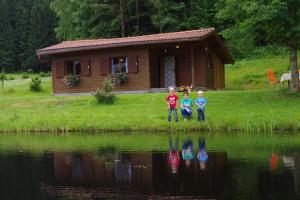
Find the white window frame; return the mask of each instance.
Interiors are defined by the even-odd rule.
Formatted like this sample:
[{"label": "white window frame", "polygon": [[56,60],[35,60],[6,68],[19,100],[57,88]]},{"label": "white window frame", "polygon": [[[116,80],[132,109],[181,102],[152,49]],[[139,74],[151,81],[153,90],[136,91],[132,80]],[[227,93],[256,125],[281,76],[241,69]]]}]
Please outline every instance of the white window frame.
[{"label": "white window frame", "polygon": [[126,72],[120,72],[123,73],[128,73],[128,57],[126,56],[122,57],[122,56],[118,57],[113,57],[111,60],[112,74],[118,73],[119,72],[115,72],[114,69],[114,62],[113,64],[114,59],[116,59],[125,58],[126,62],[125,61],[126,67]]},{"label": "white window frame", "polygon": [[[75,76],[76,75],[81,75],[81,62],[80,60],[68,60],[66,61],[65,62],[65,75],[71,74]],[[73,73],[69,73],[67,72],[68,68],[68,66],[67,68],[68,63],[72,63]],[[78,74],[76,73],[78,73],[76,69],[76,65],[80,64],[78,65],[80,65],[80,73]]]}]

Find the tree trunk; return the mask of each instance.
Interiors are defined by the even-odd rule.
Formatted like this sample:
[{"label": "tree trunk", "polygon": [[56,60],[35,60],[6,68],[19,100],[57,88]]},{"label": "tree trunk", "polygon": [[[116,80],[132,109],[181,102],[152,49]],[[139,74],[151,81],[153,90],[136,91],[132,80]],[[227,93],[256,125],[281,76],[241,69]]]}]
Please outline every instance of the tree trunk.
[{"label": "tree trunk", "polygon": [[290,88],[292,93],[294,93],[298,91],[299,85],[299,74],[297,66],[297,49],[296,47],[292,47],[290,48],[291,52],[290,56],[291,70],[291,88]]},{"label": "tree trunk", "polygon": [[136,27],[136,33],[139,34],[140,23],[139,22],[139,0],[136,0],[136,21],[137,19],[136,24],[137,22]]},{"label": "tree trunk", "polygon": [[2,67],[1,81],[2,90],[4,87],[4,79],[5,73],[5,69],[6,68]]},{"label": "tree trunk", "polygon": [[123,3],[124,5],[124,0],[120,0],[120,21],[121,25],[122,37],[125,37],[125,31],[124,16],[124,7]]}]

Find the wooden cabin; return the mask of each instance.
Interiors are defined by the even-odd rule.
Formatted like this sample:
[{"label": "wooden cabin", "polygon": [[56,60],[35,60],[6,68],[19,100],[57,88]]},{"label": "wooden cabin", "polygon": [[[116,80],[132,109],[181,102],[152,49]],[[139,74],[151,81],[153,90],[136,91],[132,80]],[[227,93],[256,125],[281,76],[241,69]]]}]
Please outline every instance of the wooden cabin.
[{"label": "wooden cabin", "polygon": [[[149,91],[161,88],[175,87],[189,85],[204,89],[223,89],[225,86],[224,64],[233,64],[233,59],[224,45],[224,43],[214,28],[148,35],[119,38],[87,40],[66,41],[59,44],[38,50],[37,54],[39,58],[50,58],[52,69],[52,81],[53,94],[57,95],[75,93],[89,93],[94,91],[98,88],[102,89],[102,82],[107,75],[121,72],[127,74],[128,78],[127,82],[114,89],[118,91]],[[68,87],[64,81],[67,74],[80,75],[80,83],[74,87]]]}]

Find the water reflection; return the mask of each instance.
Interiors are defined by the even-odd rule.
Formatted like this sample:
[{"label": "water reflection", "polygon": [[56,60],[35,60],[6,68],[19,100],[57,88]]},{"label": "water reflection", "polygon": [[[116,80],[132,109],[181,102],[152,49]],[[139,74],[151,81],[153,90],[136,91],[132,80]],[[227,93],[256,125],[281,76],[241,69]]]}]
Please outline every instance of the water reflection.
[{"label": "water reflection", "polygon": [[23,199],[27,200],[42,199],[77,199],[82,200],[95,199],[263,199],[299,199],[300,187],[300,157],[299,150],[287,150],[283,152],[270,152],[265,160],[261,159],[257,155],[257,160],[248,160],[230,157],[226,151],[209,151],[209,142],[203,136],[196,140],[185,138],[180,141],[177,137],[169,138],[165,142],[170,147],[165,151],[121,151],[114,147],[100,148],[96,150],[66,151],[51,151],[36,155],[24,153],[15,153],[0,155],[0,199]]},{"label": "water reflection", "polygon": [[[197,198],[204,197],[217,197],[221,195],[227,178],[225,171],[227,156],[225,152],[211,152],[207,154],[203,147],[203,143],[199,144],[198,156],[200,167],[204,163],[205,168],[199,167],[197,159],[193,157],[193,151],[192,144],[188,139],[183,145],[182,158],[190,164],[180,163],[181,158],[178,146],[178,137],[173,145],[171,138],[169,141],[170,148],[168,153],[160,152],[128,152],[106,151],[105,153],[85,152],[53,152],[54,174],[54,181],[51,183],[46,183],[42,184],[41,189],[46,196],[71,198],[77,197],[81,198],[81,195],[94,196],[90,198],[119,198],[123,199],[128,197],[137,199],[152,198],[158,199],[162,198],[178,196],[182,198],[189,197]],[[209,154],[210,159],[206,160]],[[80,191],[79,195],[76,191]]]}]

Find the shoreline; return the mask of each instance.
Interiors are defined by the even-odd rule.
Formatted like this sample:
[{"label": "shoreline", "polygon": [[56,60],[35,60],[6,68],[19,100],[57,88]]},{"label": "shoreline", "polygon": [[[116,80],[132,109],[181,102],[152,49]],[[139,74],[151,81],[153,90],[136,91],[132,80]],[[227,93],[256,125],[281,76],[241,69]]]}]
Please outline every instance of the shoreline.
[{"label": "shoreline", "polygon": [[192,133],[190,132],[197,133],[228,133],[275,133],[286,132],[296,132],[300,131],[300,127],[295,127],[291,128],[291,127],[288,123],[285,127],[281,127],[285,125],[280,124],[280,128],[268,126],[264,126],[252,128],[250,124],[248,128],[238,128],[233,126],[225,127],[222,126],[214,128],[215,127],[210,127],[210,129],[204,126],[200,127],[178,128],[169,128],[165,127],[155,128],[130,128],[132,129],[127,128],[105,129],[96,128],[76,129],[66,129],[62,128],[54,129],[18,129],[0,130],[0,134],[28,133],[45,134],[66,134],[70,133],[72,134],[76,133],[99,134],[108,133],[106,134],[115,133],[122,133],[126,134],[127,133],[132,134],[141,133],[145,133],[149,134],[154,133]]}]

